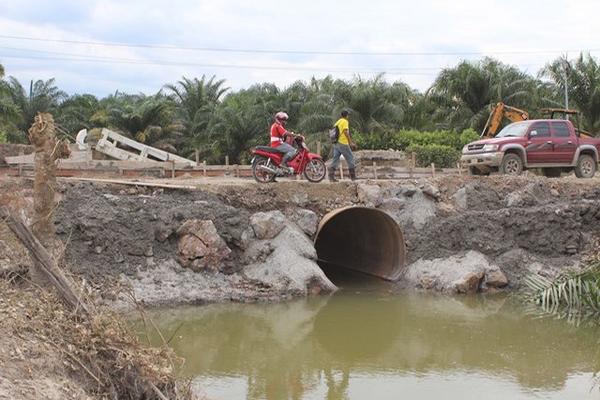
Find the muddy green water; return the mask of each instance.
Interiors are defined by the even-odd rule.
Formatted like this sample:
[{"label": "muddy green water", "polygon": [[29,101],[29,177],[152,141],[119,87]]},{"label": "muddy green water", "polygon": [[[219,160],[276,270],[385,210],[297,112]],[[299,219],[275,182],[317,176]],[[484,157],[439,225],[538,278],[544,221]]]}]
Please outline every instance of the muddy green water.
[{"label": "muddy green water", "polygon": [[[385,286],[347,287],[335,296],[306,299],[278,304],[221,304],[153,312],[151,316],[177,353],[187,359],[181,374],[193,377],[195,390],[211,399],[459,399],[543,399],[580,400],[600,398],[600,393],[593,376],[600,367],[598,348],[599,329],[589,326],[576,326],[565,321],[529,314],[513,299],[499,296],[454,298],[414,294],[390,294]],[[157,335],[150,334],[151,342],[158,343]]]}]

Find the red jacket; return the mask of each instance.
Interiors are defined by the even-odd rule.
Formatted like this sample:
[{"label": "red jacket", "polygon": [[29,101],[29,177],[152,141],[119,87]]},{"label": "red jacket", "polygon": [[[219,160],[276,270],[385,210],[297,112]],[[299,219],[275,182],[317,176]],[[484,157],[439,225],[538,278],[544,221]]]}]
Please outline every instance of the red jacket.
[{"label": "red jacket", "polygon": [[279,123],[278,122],[274,122],[271,127],[270,132],[270,143],[271,147],[277,147],[284,142],[283,138],[286,132],[287,132],[285,128]]}]

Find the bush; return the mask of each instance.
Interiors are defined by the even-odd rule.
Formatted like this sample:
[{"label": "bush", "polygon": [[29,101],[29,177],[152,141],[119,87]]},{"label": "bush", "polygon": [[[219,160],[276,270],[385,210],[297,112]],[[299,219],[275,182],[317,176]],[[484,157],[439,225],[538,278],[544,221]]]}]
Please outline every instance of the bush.
[{"label": "bush", "polygon": [[7,143],[7,137],[6,133],[0,130],[0,144]]},{"label": "bush", "polygon": [[456,164],[460,158],[461,152],[454,148],[449,146],[436,144],[430,144],[426,145],[411,145],[406,150],[407,153],[415,153],[416,159],[416,167],[426,167],[434,163],[436,167],[447,168],[451,168],[456,166]]},{"label": "bush", "polygon": [[473,129],[468,129],[460,133],[449,131],[422,132],[414,130],[407,130],[394,133],[388,132],[381,133],[355,134],[355,140],[359,148],[375,150],[380,149],[391,149],[405,151],[412,146],[423,146],[436,145],[449,147],[460,151],[464,145],[478,139],[479,135]]}]

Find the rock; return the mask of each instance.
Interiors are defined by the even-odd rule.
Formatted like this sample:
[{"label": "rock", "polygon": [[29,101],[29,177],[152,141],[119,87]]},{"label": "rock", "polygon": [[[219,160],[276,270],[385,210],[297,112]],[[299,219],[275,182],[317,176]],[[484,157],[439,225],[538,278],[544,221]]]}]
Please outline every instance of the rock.
[{"label": "rock", "polygon": [[415,189],[412,186],[407,188],[402,188],[399,192],[397,200],[392,202],[391,199],[387,199],[383,202],[381,208],[386,203],[385,210],[403,229],[408,226],[412,225],[417,229],[421,229],[428,221],[428,220],[436,215],[437,205],[429,196],[425,196],[420,190],[415,190],[410,197],[406,197],[407,191],[410,192]]},{"label": "rock", "polygon": [[[287,222],[279,235],[269,242],[273,250],[264,261],[253,263],[244,267],[243,273],[246,277],[256,281],[276,292],[300,296],[304,296],[316,293],[330,293],[337,290],[336,286],[327,278],[316,262],[317,255],[313,244],[300,228],[295,224]],[[253,249],[254,243],[246,252],[246,256],[252,257],[250,253]]]},{"label": "rock", "polygon": [[421,185],[420,184],[421,191],[426,195],[436,200],[437,202],[440,198],[440,192],[438,187],[433,185],[429,183],[425,183]]},{"label": "rock", "polygon": [[382,202],[382,193],[381,188],[377,185],[370,185],[361,183],[357,185],[357,193],[359,202],[363,203],[366,207],[378,207]]},{"label": "rock", "polygon": [[149,245],[146,249],[144,253],[144,256],[149,257],[153,257],[154,255],[154,253],[152,245]]},{"label": "rock", "polygon": [[178,246],[178,260],[181,265],[196,271],[208,269],[214,271],[219,270],[221,264],[229,255],[231,251],[225,242],[218,233],[212,221],[208,220],[194,220],[187,220],[179,229],[177,233],[179,237]]},{"label": "rock", "polygon": [[291,217],[292,221],[296,223],[307,235],[312,237],[316,233],[318,226],[319,222],[319,218],[317,214],[311,210],[303,209],[298,209],[293,212]]},{"label": "rock", "polygon": [[252,227],[247,227],[242,233],[240,239],[240,247],[243,249],[247,249],[249,246],[252,240],[256,238],[256,236]]},{"label": "rock", "polygon": [[502,288],[508,286],[508,279],[504,273],[498,268],[486,271],[485,282],[486,286],[494,288]]},{"label": "rock", "polygon": [[480,284],[484,276],[483,270],[478,272],[470,272],[466,274],[452,284],[452,286],[455,292],[461,294],[471,294],[476,293],[479,289]]},{"label": "rock", "polygon": [[284,227],[285,221],[285,216],[279,211],[271,211],[269,212],[259,212],[252,215],[250,219],[250,223],[255,235],[259,239],[271,239],[278,235]]},{"label": "rock", "polygon": [[309,201],[309,197],[307,193],[303,192],[296,192],[292,194],[290,198],[291,202],[300,206],[305,206]]},{"label": "rock", "polygon": [[249,264],[259,262],[264,262],[269,255],[274,251],[274,247],[269,240],[263,240],[261,241],[253,241],[248,247],[244,253],[244,259],[245,263]]},{"label": "rock", "polygon": [[464,188],[458,189],[452,197],[455,203],[457,208],[461,210],[466,210],[467,208],[467,190]]},{"label": "rock", "polygon": [[399,211],[403,209],[405,206],[405,202],[402,200],[398,198],[389,198],[385,200],[384,199],[379,208],[384,211],[393,212]]},{"label": "rock", "polygon": [[486,271],[491,271],[499,269],[494,265],[490,265],[484,255],[478,252],[472,250],[462,255],[456,255],[446,258],[441,258],[430,260],[418,260],[407,267],[404,276],[404,282],[410,286],[427,290],[433,290],[442,292],[459,293],[473,293],[477,292],[484,281]]},{"label": "rock", "polygon": [[168,238],[173,232],[173,230],[167,226],[163,225],[161,225],[155,229],[154,233],[154,237],[157,241],[162,243],[166,241]]}]

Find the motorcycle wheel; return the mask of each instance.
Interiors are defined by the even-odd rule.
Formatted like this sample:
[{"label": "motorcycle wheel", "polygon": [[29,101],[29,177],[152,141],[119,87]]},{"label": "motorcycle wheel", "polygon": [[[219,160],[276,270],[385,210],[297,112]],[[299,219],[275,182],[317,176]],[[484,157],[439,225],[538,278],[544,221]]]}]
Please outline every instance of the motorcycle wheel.
[{"label": "motorcycle wheel", "polygon": [[324,161],[316,158],[309,161],[306,165],[304,171],[304,176],[308,181],[316,183],[321,181],[325,178],[326,174],[326,167]]},{"label": "motorcycle wheel", "polygon": [[257,156],[254,161],[252,165],[252,174],[255,180],[260,183],[264,183],[273,182],[275,179],[276,175],[260,168],[262,166],[266,166],[269,164],[269,160],[264,157]]}]

